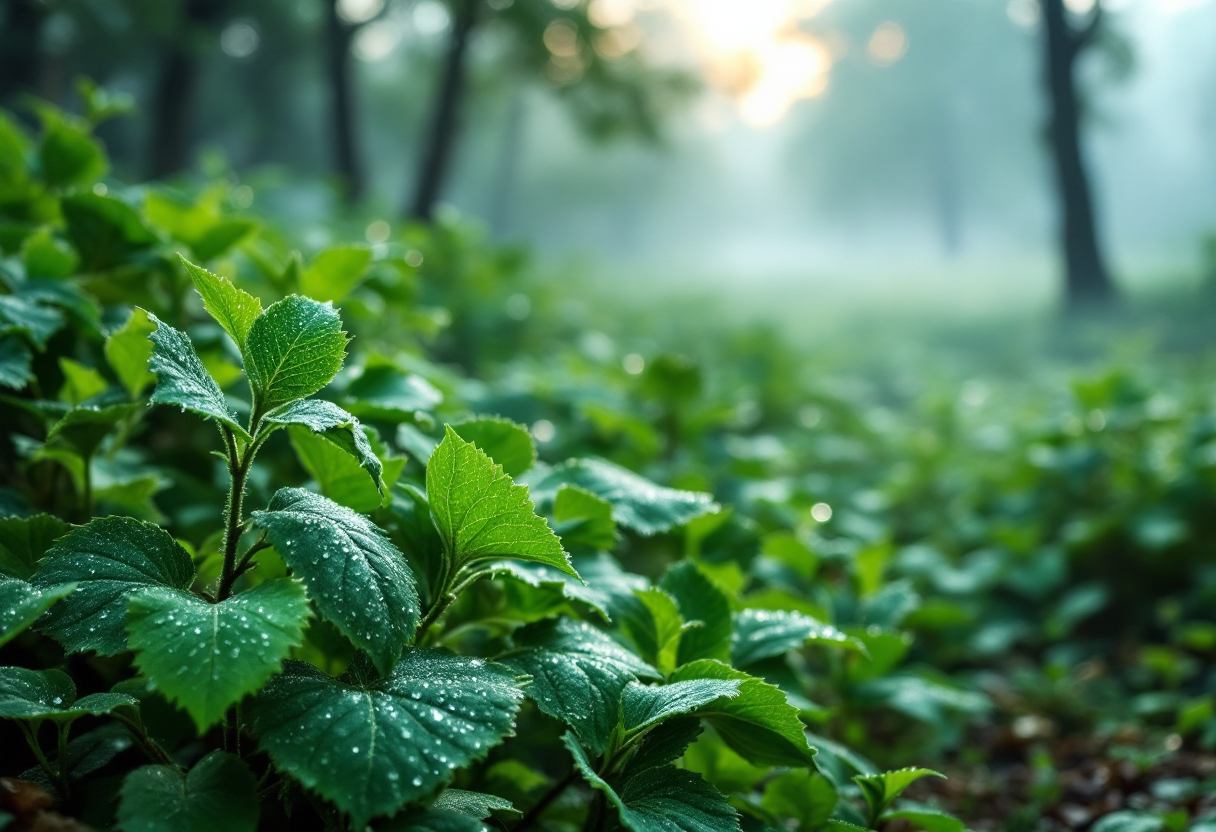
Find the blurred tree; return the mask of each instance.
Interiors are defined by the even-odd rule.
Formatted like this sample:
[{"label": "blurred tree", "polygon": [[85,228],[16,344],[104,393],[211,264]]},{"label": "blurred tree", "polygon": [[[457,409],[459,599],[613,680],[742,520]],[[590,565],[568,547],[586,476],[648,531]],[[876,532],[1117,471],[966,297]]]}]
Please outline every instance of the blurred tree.
[{"label": "blurred tree", "polygon": [[388,7],[386,2],[353,3],[342,0],[326,0],[326,17],[325,26],[327,82],[329,97],[329,124],[333,170],[340,178],[343,195],[348,202],[355,202],[363,196],[366,188],[366,180],[359,150],[359,125],[354,65],[351,49],[355,37],[361,28],[383,16]]},{"label": "blurred tree", "polygon": [[169,34],[162,53],[151,109],[152,125],[152,138],[150,154],[151,176],[158,179],[178,172],[187,167],[193,127],[192,122],[202,66],[202,56],[217,39],[219,25],[228,12],[229,0],[183,0],[177,7],[177,24]]},{"label": "blurred tree", "polygon": [[31,92],[38,88],[39,73],[42,60],[41,50],[42,26],[51,9],[41,0],[5,0],[0,6],[0,105],[11,108],[20,95]]},{"label": "blurred tree", "polygon": [[[597,140],[630,135],[653,141],[659,139],[661,118],[668,109],[686,99],[694,84],[684,73],[653,66],[642,59],[635,49],[641,32],[630,22],[612,26],[594,21],[594,3],[556,4],[548,0],[445,0],[450,19],[446,47],[407,212],[412,219],[429,223],[442,194],[459,134],[461,114],[467,96],[471,40],[482,32],[494,42],[493,66],[496,74],[509,76],[519,85],[541,78],[554,88],[584,132]],[[517,135],[522,129],[522,113],[514,117],[509,129]],[[517,155],[521,141],[508,139],[507,152]]]},{"label": "blurred tree", "polygon": [[1100,0],[1096,0],[1084,22],[1073,22],[1063,0],[1041,0],[1044,25],[1044,79],[1049,101],[1048,137],[1056,180],[1060,227],[1059,231],[1065,270],[1065,295],[1067,307],[1074,309],[1112,301],[1116,294],[1098,239],[1090,184],[1080,144],[1080,124],[1082,109],[1077,87],[1076,72],[1078,58],[1096,41],[1103,27],[1104,14]]}]

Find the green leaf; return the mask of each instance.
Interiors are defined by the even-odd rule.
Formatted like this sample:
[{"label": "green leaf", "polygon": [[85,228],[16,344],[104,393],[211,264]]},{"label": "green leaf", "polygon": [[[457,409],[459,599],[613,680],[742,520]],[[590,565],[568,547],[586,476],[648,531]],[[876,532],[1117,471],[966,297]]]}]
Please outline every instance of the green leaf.
[{"label": "green leaf", "polygon": [[121,265],[134,254],[144,251],[157,243],[157,237],[144,223],[138,212],[120,200],[87,192],[78,192],[63,198],[60,203],[69,239],[80,256],[82,270],[89,272],[101,271]]},{"label": "green leaf", "polygon": [[302,578],[321,616],[336,625],[355,645],[368,652],[380,672],[387,674],[417,627],[420,606],[413,575],[401,553],[370,520],[323,497],[298,488],[283,488],[274,495],[267,511],[252,512],[253,523],[265,530],[272,544],[297,577]]},{"label": "green leaf", "polygon": [[837,790],[830,780],[818,773],[804,770],[792,770],[779,775],[766,784],[760,806],[773,817],[777,828],[791,828],[803,832],[814,832],[828,820],[834,812],[838,801]]},{"label": "green leaf", "polygon": [[117,828],[123,832],[214,832],[221,829],[225,832],[255,832],[258,823],[259,803],[256,779],[239,757],[222,751],[213,751],[204,757],[185,775],[170,766],[160,765],[144,766],[128,775],[121,789],[117,814]]},{"label": "green leaf", "polygon": [[0,574],[27,580],[34,575],[39,561],[51,547],[55,540],[71,531],[71,525],[50,514],[39,514],[26,517],[7,517],[0,519]]},{"label": "green leaf", "polygon": [[454,771],[480,758],[514,730],[514,718],[524,694],[509,668],[479,659],[456,656],[445,651],[409,648],[386,679],[362,680],[353,672],[336,681],[308,665],[291,661],[282,675],[272,680],[249,709],[255,734],[276,765],[353,816],[353,828],[361,829],[371,817],[392,812],[429,794],[452,778]]},{"label": "green leaf", "polygon": [[740,681],[737,697],[717,699],[711,706],[699,709],[698,714],[710,724],[733,750],[749,762],[758,765],[797,767],[813,766],[814,750],[808,744],[798,709],[789,704],[784,693],[779,688],[714,660],[700,660],[680,667],[670,678],[670,682],[707,679]]},{"label": "green leaf", "polygon": [[336,310],[330,305],[293,295],[276,302],[259,315],[249,327],[244,346],[246,369],[254,394],[257,412],[265,413],[283,404],[309,396],[326,386],[342,366],[347,338]]},{"label": "green leaf", "polygon": [[689,623],[700,622],[700,626],[686,630],[679,641],[678,664],[709,658],[725,661],[729,658],[732,634],[730,604],[725,595],[690,561],[682,561],[669,568],[660,582],[659,587],[675,599],[684,620]]},{"label": "green leaf", "polygon": [[121,404],[104,407],[84,406],[74,407],[53,425],[47,436],[46,445],[47,449],[64,449],[84,459],[91,458],[117,425],[131,416],[140,406],[135,404]]},{"label": "green leaf", "polygon": [[627,779],[651,769],[667,765],[681,758],[701,733],[702,727],[699,719],[692,716],[678,716],[667,719],[647,732],[630,758],[621,776]]},{"label": "green leaf", "polygon": [[4,645],[30,626],[48,609],[57,601],[70,594],[77,586],[71,583],[45,589],[41,589],[20,579],[0,575],[0,646]]},{"label": "green leaf", "polygon": [[60,357],[58,362],[64,378],[64,382],[58,394],[59,399],[73,405],[78,405],[84,401],[97,395],[107,389],[108,384],[98,371],[66,357]]},{"label": "green leaf", "polygon": [[139,703],[134,697],[117,693],[95,693],[77,700],[75,687],[70,677],[58,670],[37,671],[19,667],[0,667],[0,718],[31,720],[47,719],[59,723],[66,723],[87,715],[102,715],[123,707],[138,707]]},{"label": "green leaf", "polygon": [[176,405],[212,419],[233,430],[238,436],[249,439],[249,435],[229,409],[221,389],[205,368],[186,334],[164,323],[148,312],[148,319],[157,326],[149,336],[154,346],[150,366],[158,381],[150,400],[154,404]]},{"label": "green leaf", "polygon": [[237,217],[222,217],[214,222],[190,243],[191,248],[196,256],[203,261],[213,260],[244,241],[260,229],[262,223],[253,219]]},{"label": "green leaf", "polygon": [[27,277],[33,279],[45,279],[54,280],[68,277],[75,273],[79,265],[79,258],[67,243],[58,239],[51,228],[44,226],[26,238],[22,245],[21,256]]},{"label": "green leaf", "polygon": [[622,690],[638,677],[658,678],[657,672],[615,642],[610,637],[586,623],[563,617],[534,624],[517,631],[514,637],[516,649],[500,657],[499,661],[534,679],[526,692],[541,711],[568,724],[585,744],[597,754],[602,753],[612,731],[617,724]]},{"label": "green leaf", "polygon": [[[331,402],[320,400],[306,400],[290,403],[267,414],[266,421],[278,425],[300,425],[315,433],[354,458],[372,480],[377,490],[383,495],[387,491],[383,478],[383,465],[373,450],[367,436],[358,419]],[[310,470],[320,483],[322,478]]]},{"label": "green leaf", "polygon": [[355,369],[359,373],[346,388],[342,401],[347,408],[363,418],[396,421],[413,418],[416,412],[431,410],[443,402],[443,395],[425,379],[415,374],[407,374],[390,365],[378,364]]},{"label": "green leaf", "polygon": [[445,436],[427,464],[426,487],[431,510],[450,557],[458,567],[475,560],[513,558],[543,563],[578,577],[557,537],[543,518],[536,515],[526,487],[517,485],[486,454],[471,443],[464,441],[450,426],[445,428]]},{"label": "green leaf", "polygon": [[[1093,832],[1159,832],[1167,828],[1165,820],[1160,813],[1149,811],[1121,810],[1107,814],[1100,818],[1090,827]],[[1190,830],[1202,829],[1202,824],[1195,824]]]},{"label": "green leaf", "polygon": [[49,338],[62,328],[64,319],[60,311],[31,298],[14,295],[0,295],[0,335],[12,333],[22,334],[40,351],[45,350]]},{"label": "green leaf", "polygon": [[648,686],[633,682],[627,686],[621,700],[622,723],[625,730],[631,733],[653,726],[671,717],[696,712],[709,704],[739,696],[740,683],[737,679],[695,679],[674,682],[659,686]]},{"label": "green leaf", "polygon": [[[926,806],[907,804],[902,809],[885,812],[880,819],[881,822],[901,820],[930,832],[966,832],[966,826],[961,820],[943,811]],[[1103,832],[1137,832],[1135,827],[1126,828],[1114,825],[1106,826],[1102,822],[1119,812],[1102,817],[1091,829],[1102,827]],[[1159,815],[1149,815],[1158,822],[1155,826],[1146,825],[1138,832],[1157,832],[1163,825]]]},{"label": "green leaf", "polygon": [[303,294],[320,301],[337,302],[346,297],[359,283],[371,262],[371,250],[361,246],[335,246],[320,252],[300,275],[300,289]]},{"label": "green leaf", "polygon": [[463,439],[479,448],[496,463],[502,466],[504,473],[513,478],[518,477],[532,467],[536,460],[536,449],[529,430],[521,425],[499,417],[481,417],[452,425],[452,429]]},{"label": "green leaf", "polygon": [[70,116],[47,106],[39,106],[38,111],[43,123],[43,135],[39,153],[39,158],[42,175],[47,184],[55,188],[65,188],[75,185],[90,185],[105,175],[108,165],[105,153],[98,141],[91,136],[88,123],[76,117]]},{"label": "green leaf", "polygon": [[598,459],[572,459],[556,467],[531,485],[539,503],[543,506],[556,497],[557,490],[563,484],[575,485],[611,503],[615,522],[645,536],[670,530],[694,518],[718,510],[709,494],[685,491],[662,487],[620,466]]},{"label": "green leaf", "polygon": [[676,668],[680,641],[685,631],[701,624],[691,625],[685,624],[675,600],[663,590],[650,588],[642,590],[635,590],[633,594],[617,600],[614,611],[621,631],[634,645],[645,660],[659,669],[666,676]]},{"label": "green leaf", "polygon": [[125,622],[128,595],[134,591],[151,587],[166,587],[185,591],[190,587],[194,573],[194,565],[189,555],[164,531],[155,525],[124,517],[106,517],[77,528],[58,540],[42,560],[34,581],[41,589],[76,582],[78,589],[49,610],[40,628],[72,652],[92,650],[102,655],[115,655],[126,650]]},{"label": "green leaf", "polygon": [[740,612],[735,619],[731,654],[733,666],[742,668],[764,659],[782,655],[807,643],[814,642],[838,646],[865,653],[865,647],[861,642],[836,629],[813,618],[794,611],[777,611],[749,609]]},{"label": "green leaf", "polygon": [[542,564],[505,560],[493,565],[495,577],[509,576],[531,587],[557,587],[565,599],[583,603],[595,610],[606,621],[612,620],[608,608],[608,598],[604,593],[562,571]]},{"label": "green leaf", "polygon": [[591,786],[602,792],[617,810],[622,826],[635,832],[736,832],[739,828],[739,819],[734,809],[719,792],[695,773],[670,767],[663,767],[647,770],[643,776],[636,776],[627,781],[619,793],[597,773],[572,734],[567,733],[562,739],[574,758],[575,766]]},{"label": "green leaf", "polygon": [[187,593],[164,589],[150,589],[131,595],[127,622],[130,646],[136,653],[135,664],[159,690],[190,713],[201,733],[221,719],[228,707],[257,690],[279,669],[292,648],[303,643],[304,628],[311,612],[303,587],[295,581],[283,578],[269,581],[214,604]]},{"label": "green leaf", "polygon": [[0,340],[0,387],[18,390],[24,389],[25,385],[34,377],[31,370],[32,362],[32,354],[20,338],[13,336],[2,336]]},{"label": "green leaf", "polygon": [[617,541],[616,525],[612,515],[612,505],[606,501],[577,486],[563,485],[558,488],[553,505],[553,516],[559,533],[566,545],[581,545],[593,550],[612,550]]},{"label": "green leaf", "polygon": [[494,795],[457,789],[449,788],[442,791],[431,805],[430,809],[456,812],[480,820],[488,819],[495,811],[519,814],[510,801]]},{"label": "green leaf", "polygon": [[376,827],[381,832],[489,832],[490,827],[468,814],[448,809],[431,808],[408,810],[382,825]]},{"label": "green leaf", "polygon": [[205,309],[224,329],[240,350],[244,351],[247,335],[253,322],[262,312],[261,301],[236,287],[228,278],[219,276],[191,263],[179,255],[180,260],[190,277],[198,294],[202,297]]},{"label": "green leaf", "polygon": [[121,328],[112,333],[105,342],[104,351],[108,363],[132,398],[137,398],[154,378],[148,367],[153,351],[153,345],[149,339],[156,327],[144,310],[135,308]]},{"label": "green leaf", "polygon": [[870,811],[870,818],[873,824],[899,795],[914,782],[926,776],[945,778],[943,774],[926,768],[909,767],[870,775],[858,775],[853,778],[862,791],[862,795]]}]

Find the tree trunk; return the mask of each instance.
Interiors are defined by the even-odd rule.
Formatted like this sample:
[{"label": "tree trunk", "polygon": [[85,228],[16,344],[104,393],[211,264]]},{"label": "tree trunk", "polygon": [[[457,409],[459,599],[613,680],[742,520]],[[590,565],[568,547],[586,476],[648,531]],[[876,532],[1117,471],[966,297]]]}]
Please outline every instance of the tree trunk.
[{"label": "tree trunk", "polygon": [[38,92],[42,59],[39,47],[43,23],[50,11],[46,5],[38,0],[9,0],[0,13],[0,104],[10,107],[18,101],[21,95]]},{"label": "tree trunk", "polygon": [[441,196],[459,130],[460,109],[464,96],[467,53],[470,37],[476,23],[480,0],[457,0],[438,92],[435,100],[429,132],[426,138],[409,215],[411,219],[426,223],[432,222],[435,207]]},{"label": "tree trunk", "polygon": [[226,0],[185,0],[182,6],[180,25],[168,44],[162,57],[160,72],[153,98],[152,117],[151,177],[158,178],[180,172],[188,166],[193,112],[201,66],[195,40],[201,36],[214,34],[215,24],[222,16],[227,4]]},{"label": "tree trunk", "polygon": [[1045,79],[1050,105],[1048,136],[1056,178],[1060,224],[1060,234],[1065,270],[1065,300],[1068,308],[1075,309],[1113,301],[1116,293],[1098,242],[1091,191],[1080,144],[1080,112],[1075,75],[1076,58],[1092,40],[1101,20],[1101,6],[1096,4],[1093,16],[1085,27],[1077,28],[1068,21],[1062,0],[1043,0],[1045,43]]},{"label": "tree trunk", "polygon": [[330,98],[330,115],[332,162],[334,170],[341,179],[343,195],[348,202],[355,202],[364,195],[365,181],[358,151],[351,44],[356,28],[340,19],[337,8],[339,0],[330,0],[327,4],[326,40],[328,79]]}]

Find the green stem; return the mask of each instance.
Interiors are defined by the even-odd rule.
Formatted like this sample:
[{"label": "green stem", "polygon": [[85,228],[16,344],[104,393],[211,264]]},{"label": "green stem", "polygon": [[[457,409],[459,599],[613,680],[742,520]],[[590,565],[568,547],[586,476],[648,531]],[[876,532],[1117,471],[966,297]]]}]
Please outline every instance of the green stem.
[{"label": "green stem", "polygon": [[[30,724],[25,721],[19,721],[19,726],[38,764],[56,786],[64,800],[68,799],[69,792],[66,780],[60,776],[59,770],[51,765],[45,756],[38,742],[36,734]],[[60,767],[62,767],[66,756],[60,756]]]},{"label": "green stem", "polygon": [[86,521],[92,518],[94,509],[92,474],[92,456],[83,457],[83,483],[82,506],[84,517]]},{"label": "green stem", "polygon": [[423,644],[423,638],[432,626],[446,611],[462,592],[478,580],[494,573],[492,569],[484,569],[465,573],[457,573],[454,579],[445,580],[445,584],[450,583],[456,583],[450,589],[445,586],[444,590],[420,623],[415,635],[415,644]]},{"label": "green stem", "polygon": [[140,723],[117,713],[111,713],[112,717],[126,728],[145,752],[159,764],[168,766],[180,770],[180,767],[171,757],[146,731]]},{"label": "green stem", "polygon": [[572,768],[568,774],[541,797],[513,828],[511,832],[522,832],[534,824],[548,808],[575,780],[577,776],[576,770]]}]

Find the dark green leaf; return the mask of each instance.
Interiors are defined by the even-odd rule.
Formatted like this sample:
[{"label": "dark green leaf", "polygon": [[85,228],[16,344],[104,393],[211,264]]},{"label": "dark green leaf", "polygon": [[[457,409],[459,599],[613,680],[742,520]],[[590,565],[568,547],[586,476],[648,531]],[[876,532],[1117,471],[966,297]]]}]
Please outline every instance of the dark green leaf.
[{"label": "dark green leaf", "polygon": [[50,588],[41,589],[20,579],[0,575],[0,647],[33,624],[39,617],[57,601],[70,594],[75,588],[75,584],[69,583]]},{"label": "dark green leaf", "polygon": [[671,566],[658,585],[676,600],[683,618],[687,623],[700,622],[700,626],[685,631],[680,640],[678,654],[678,664],[709,658],[724,661],[729,659],[732,635],[730,603],[725,595],[690,561],[684,561]]},{"label": "dark green leaf", "polygon": [[304,400],[290,403],[267,414],[266,421],[279,425],[300,425],[320,436],[355,459],[360,467],[370,476],[378,491],[383,494],[386,490],[383,478],[383,465],[373,450],[365,432],[357,418],[331,402],[320,400]]},{"label": "dark green leaf", "polygon": [[40,514],[27,517],[7,517],[0,519],[0,574],[27,580],[34,575],[39,561],[56,540],[69,532],[72,527],[67,523],[50,514]]},{"label": "dark green leaf", "polygon": [[428,462],[426,473],[427,496],[438,528],[453,561],[458,565],[483,559],[514,558],[546,564],[577,577],[561,544],[544,519],[535,514],[527,488],[516,485],[482,450],[460,438],[451,427],[446,427],[444,438]]},{"label": "dark green leaf", "polygon": [[220,387],[204,367],[188,337],[182,332],[162,322],[149,313],[148,318],[157,328],[148,336],[154,346],[150,366],[158,381],[150,401],[157,404],[175,405],[215,420],[231,429],[240,437],[249,438],[248,434],[229,409]]},{"label": "dark green leaf", "polygon": [[518,477],[532,467],[536,459],[536,450],[531,435],[525,427],[511,421],[496,417],[481,417],[455,424],[451,427],[461,438],[475,445],[500,466],[507,475],[513,478]]},{"label": "dark green leaf", "polygon": [[337,312],[332,306],[298,296],[289,296],[268,307],[250,325],[244,347],[246,368],[259,413],[265,413],[283,404],[309,396],[326,386],[342,366],[347,338]]},{"label": "dark green leaf", "polygon": [[290,662],[284,674],[272,680],[250,708],[253,730],[277,766],[353,815],[353,828],[361,829],[371,817],[397,811],[401,806],[426,796],[451,779],[454,771],[482,757],[511,732],[523,693],[510,669],[483,660],[455,656],[445,651],[408,648],[388,678],[360,683],[353,678],[331,679],[308,665]]},{"label": "dark green leaf", "polygon": [[102,655],[114,655],[126,649],[125,623],[128,594],[151,586],[187,590],[193,579],[194,565],[189,555],[165,532],[155,525],[124,517],[107,517],[96,519],[60,538],[44,557],[35,578],[35,583],[43,588],[77,582],[77,590],[48,611],[40,628],[73,652],[93,650]]},{"label": "dark green leaf", "polygon": [[275,494],[267,511],[252,512],[253,523],[264,529],[273,545],[297,576],[303,579],[321,616],[335,624],[353,643],[369,653],[381,673],[389,673],[401,650],[413,635],[419,619],[419,602],[413,576],[402,554],[370,520],[326,498],[301,489],[285,488]]},{"label": "dark green leaf", "polygon": [[105,407],[81,406],[72,408],[53,426],[47,436],[46,448],[66,450],[83,459],[90,459],[117,425],[130,417],[140,406],[135,404],[120,404]]},{"label": "dark green leaf", "polygon": [[156,765],[139,768],[128,776],[122,787],[117,815],[117,828],[125,832],[251,832],[257,829],[259,809],[256,779],[240,758],[222,751],[213,751],[204,757],[185,775],[170,766]]},{"label": "dark green leaf", "polygon": [[431,809],[457,812],[481,820],[491,817],[493,812],[503,812],[515,814],[521,814],[509,801],[495,795],[449,788],[442,791],[431,805]]},{"label": "dark green leaf", "polygon": [[279,669],[292,648],[301,644],[310,609],[303,587],[295,581],[283,578],[271,580],[214,604],[187,593],[165,589],[147,589],[131,596],[127,621],[130,648],[136,652],[135,664],[162,693],[188,711],[201,733],[221,719],[228,707],[259,688]]},{"label": "dark green leaf", "polygon": [[825,643],[863,652],[865,649],[861,642],[832,627],[800,613],[792,611],[777,611],[748,609],[739,612],[735,619],[731,653],[733,666],[745,667],[763,659],[782,655],[809,642]]},{"label": "dark green leaf", "polygon": [[192,251],[202,261],[210,261],[222,255],[256,233],[262,225],[257,220],[238,217],[223,217],[213,223],[190,243]]},{"label": "dark green leaf", "polygon": [[244,350],[247,334],[253,322],[262,312],[261,301],[236,287],[229,279],[214,274],[179,257],[198,293],[202,297],[206,311],[219,323],[233,340],[239,349]]},{"label": "dark green leaf", "polygon": [[62,198],[61,205],[68,237],[81,258],[82,269],[87,272],[101,271],[123,264],[127,258],[156,244],[157,238],[135,210],[120,200],[87,192],[80,192]]},{"label": "dark green leaf", "polygon": [[596,588],[572,577],[567,573],[541,564],[507,560],[494,564],[495,577],[507,575],[532,587],[555,587],[559,589],[564,598],[586,604],[599,613],[606,621],[610,619],[607,596]]},{"label": "dark green leaf", "polygon": [[32,355],[27,347],[19,337],[11,336],[0,336],[0,387],[4,387],[17,390],[22,390],[33,377],[31,370]]},{"label": "dark green leaf", "polygon": [[0,335],[18,333],[23,335],[40,350],[45,350],[48,341],[64,324],[63,315],[56,309],[30,298],[14,295],[0,295]]},{"label": "dark green leaf", "polygon": [[689,747],[697,738],[703,729],[698,718],[690,716],[677,716],[665,720],[647,733],[630,759],[622,776],[627,779],[653,768],[667,765],[681,758]]},{"label": "dark green leaf", "polygon": [[468,814],[448,809],[433,808],[409,810],[377,828],[383,832],[488,832],[489,827],[476,818]]},{"label": "dark green leaf", "polygon": [[516,648],[500,658],[503,663],[534,679],[527,692],[543,712],[567,723],[587,746],[597,754],[602,753],[611,732],[617,724],[622,690],[638,677],[658,678],[657,672],[591,625],[563,617],[528,626],[515,633]]},{"label": "dark green leaf", "polygon": [[789,704],[781,689],[714,660],[700,660],[681,667],[669,678],[671,682],[709,679],[738,681],[738,697],[718,699],[710,706],[699,709],[698,714],[708,721],[731,748],[749,762],[759,765],[798,767],[812,766],[815,751],[808,744],[798,709]]},{"label": "dark green leaf", "polygon": [[117,693],[95,693],[77,700],[75,687],[70,677],[58,670],[37,671],[19,667],[0,668],[0,718],[31,720],[47,719],[56,722],[70,722],[85,715],[102,715],[120,708],[138,708],[139,702],[133,696]]},{"label": "dark green leaf", "polygon": [[391,421],[411,420],[417,411],[429,411],[443,402],[443,396],[436,388],[420,376],[403,372],[390,365],[379,364],[356,369],[362,371],[349,383],[342,401],[346,408],[364,418]]},{"label": "dark green leaf", "polygon": [[662,487],[624,468],[599,459],[572,459],[556,467],[531,485],[538,502],[543,506],[553,500],[562,484],[575,485],[611,503],[615,522],[644,535],[667,531],[692,519],[718,509],[710,495]]},{"label": "dark green leaf", "polygon": [[675,669],[680,641],[687,628],[700,625],[699,621],[696,625],[686,625],[675,600],[661,589],[650,588],[636,591],[631,595],[618,599],[614,606],[616,620],[622,632],[634,645],[645,660],[656,667],[665,675]]},{"label": "dark green leaf", "polygon": [[632,683],[627,686],[622,697],[621,708],[623,727],[628,732],[638,731],[657,724],[673,716],[697,712],[705,706],[739,696],[740,683],[737,679],[693,679],[655,686]]},{"label": "dark green leaf", "polygon": [[837,790],[831,781],[817,772],[802,770],[792,770],[779,775],[767,783],[761,801],[761,807],[776,819],[778,827],[791,828],[790,822],[795,823],[792,827],[800,832],[814,832],[830,818],[835,810],[838,799]]},{"label": "dark green leaf", "polygon": [[65,188],[75,185],[89,185],[101,178],[109,168],[104,151],[99,142],[91,136],[88,123],[81,119],[70,116],[48,106],[39,106],[38,110],[42,120],[44,132],[39,153],[41,173],[48,185],[57,188]]}]

